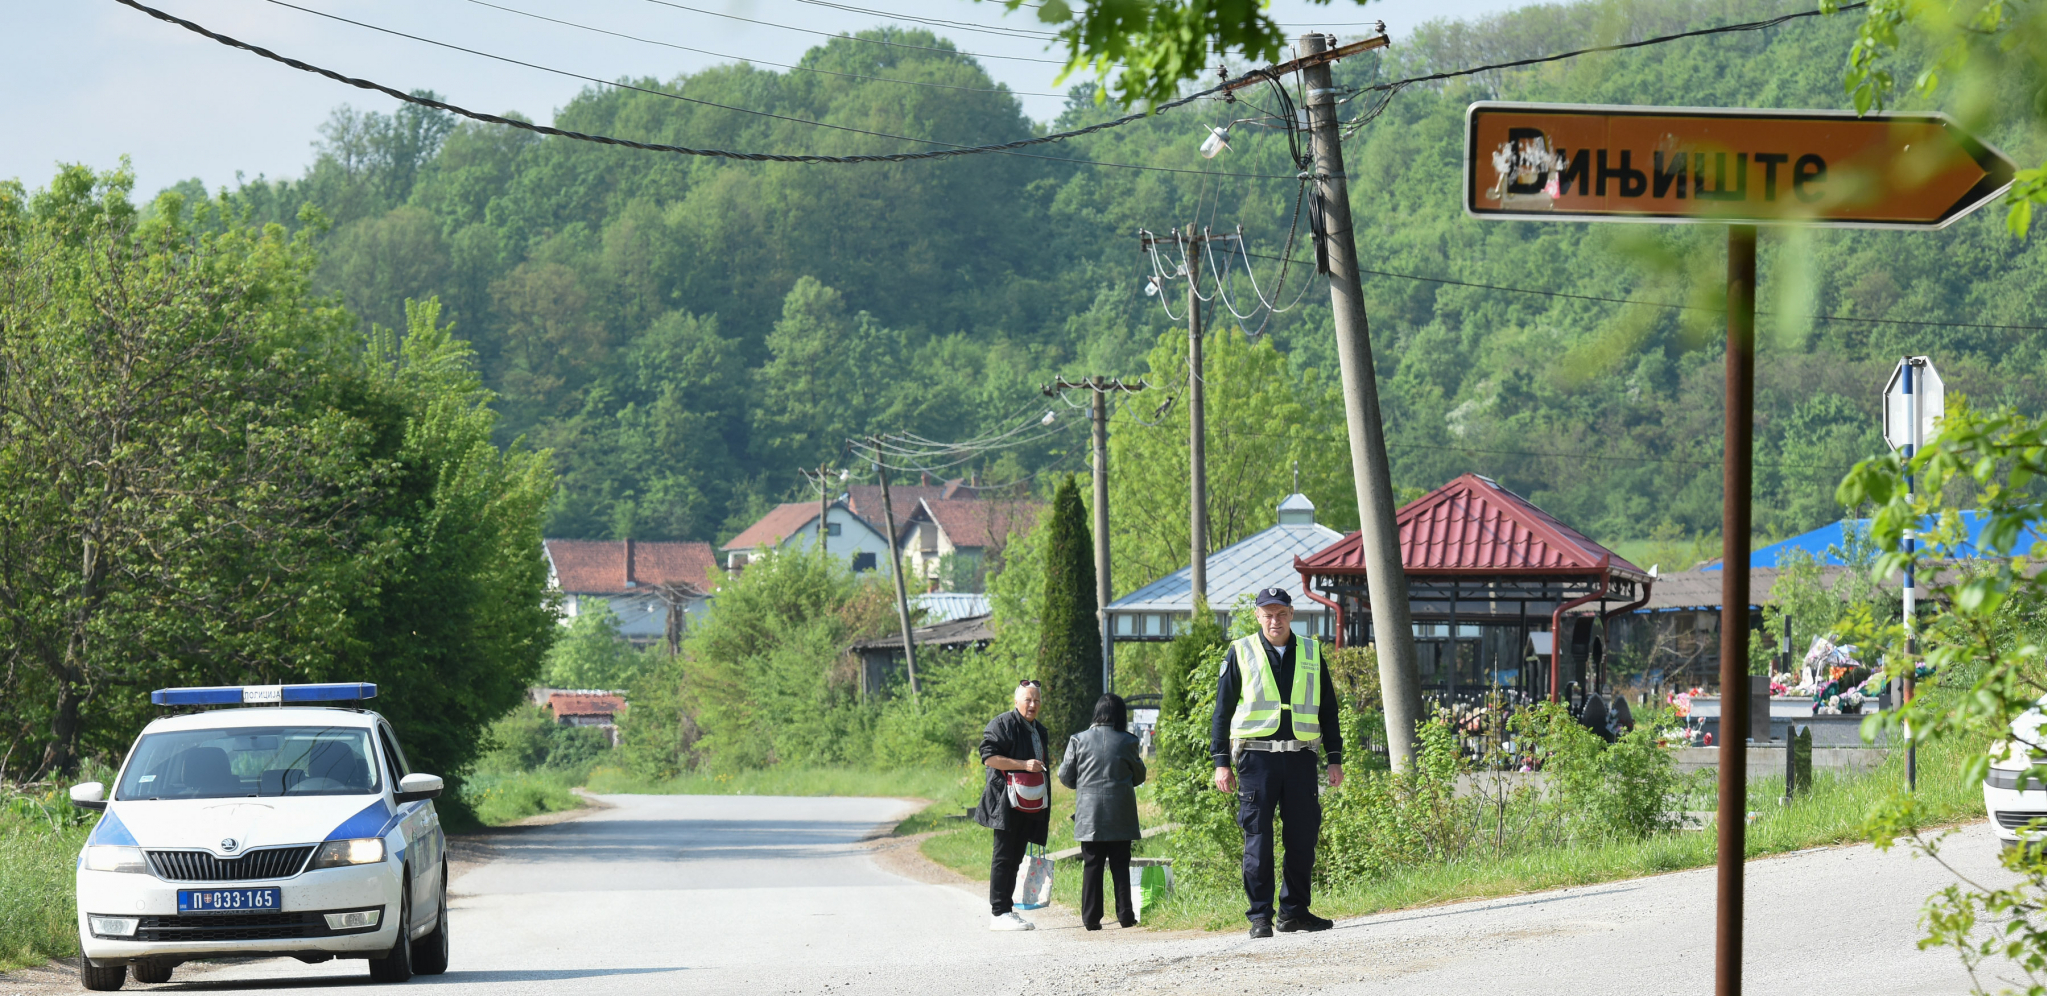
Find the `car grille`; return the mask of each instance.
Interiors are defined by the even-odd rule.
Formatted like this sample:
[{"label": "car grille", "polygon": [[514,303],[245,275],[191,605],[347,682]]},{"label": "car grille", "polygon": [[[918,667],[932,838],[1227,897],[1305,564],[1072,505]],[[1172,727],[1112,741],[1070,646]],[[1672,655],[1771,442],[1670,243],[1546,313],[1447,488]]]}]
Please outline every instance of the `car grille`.
[{"label": "car grille", "polygon": [[291,939],[328,936],[329,932],[322,914],[315,912],[278,912],[274,913],[232,913],[177,916],[141,916],[135,938],[141,941],[223,941]]},{"label": "car grille", "polygon": [[156,873],[165,880],[185,882],[226,882],[286,878],[297,874],[315,849],[312,845],[254,850],[235,858],[222,859],[204,851],[149,850],[147,855]]},{"label": "car grille", "polygon": [[2006,829],[2017,829],[2024,828],[2031,821],[2037,819],[2047,819],[2047,812],[2025,811],[1997,811],[1994,816],[2000,826]]}]

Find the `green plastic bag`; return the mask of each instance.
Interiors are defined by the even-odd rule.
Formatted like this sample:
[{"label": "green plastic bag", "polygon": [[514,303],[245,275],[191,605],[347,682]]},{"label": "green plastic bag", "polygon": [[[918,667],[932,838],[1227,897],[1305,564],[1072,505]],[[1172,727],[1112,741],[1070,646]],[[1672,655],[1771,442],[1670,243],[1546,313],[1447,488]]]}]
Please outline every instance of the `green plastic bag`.
[{"label": "green plastic bag", "polygon": [[1135,878],[1133,904],[1140,920],[1144,918],[1144,911],[1165,901],[1172,893],[1172,874],[1170,865],[1162,863],[1155,864],[1147,863],[1139,867]]}]

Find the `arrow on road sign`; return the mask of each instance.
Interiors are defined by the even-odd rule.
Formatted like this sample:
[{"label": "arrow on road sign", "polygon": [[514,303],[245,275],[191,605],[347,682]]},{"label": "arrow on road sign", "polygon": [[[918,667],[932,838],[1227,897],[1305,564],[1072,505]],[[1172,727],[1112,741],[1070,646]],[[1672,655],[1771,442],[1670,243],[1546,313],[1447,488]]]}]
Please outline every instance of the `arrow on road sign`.
[{"label": "arrow on road sign", "polygon": [[2002,153],[1965,132],[1943,114],[1676,108],[1478,102],[1467,111],[1466,212],[1477,217],[1545,220],[1794,224],[1870,228],[1942,228],[1997,196],[2012,182],[2017,166]]}]

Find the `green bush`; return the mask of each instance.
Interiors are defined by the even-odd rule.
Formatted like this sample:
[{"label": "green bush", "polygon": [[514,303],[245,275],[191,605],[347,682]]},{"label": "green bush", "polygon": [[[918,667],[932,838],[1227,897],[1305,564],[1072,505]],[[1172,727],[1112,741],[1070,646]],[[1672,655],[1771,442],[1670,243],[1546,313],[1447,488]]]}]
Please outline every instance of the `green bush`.
[{"label": "green bush", "polygon": [[[1347,764],[1343,786],[1325,792],[1316,866],[1317,884],[1328,886],[1470,859],[1498,859],[1547,847],[1639,841],[1669,829],[1687,786],[1668,752],[1655,746],[1652,732],[1645,727],[1610,746],[1571,717],[1563,706],[1545,704],[1519,712],[1505,728],[1459,733],[1440,714],[1419,728],[1415,769],[1400,773]],[[1215,703],[1215,681],[1201,677],[1219,670],[1226,648],[1213,645],[1188,673],[1187,710],[1176,719],[1162,721],[1158,736],[1162,756],[1190,760],[1161,764],[1155,791],[1169,821],[1181,824],[1168,843],[1179,876],[1202,888],[1221,888],[1238,874],[1242,842],[1235,797],[1214,790],[1207,752],[1208,721]],[[1345,698],[1341,726],[1352,745],[1378,717],[1363,715]],[[1524,759],[1543,771],[1541,781],[1498,769],[1517,766]],[[1468,750],[1475,742],[1486,770],[1475,770]]]},{"label": "green bush", "polygon": [[511,774],[543,770],[564,771],[586,771],[610,752],[611,747],[607,731],[594,727],[561,726],[543,707],[521,706],[494,722],[488,732],[488,750],[478,763],[477,770],[484,773]]}]

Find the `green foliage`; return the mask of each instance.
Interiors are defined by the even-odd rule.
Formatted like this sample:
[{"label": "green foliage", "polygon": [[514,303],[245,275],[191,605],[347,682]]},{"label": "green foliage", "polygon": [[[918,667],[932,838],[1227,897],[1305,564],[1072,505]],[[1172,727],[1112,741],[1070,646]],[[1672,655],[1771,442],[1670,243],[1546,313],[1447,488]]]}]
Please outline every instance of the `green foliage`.
[{"label": "green foliage", "polygon": [[[1206,713],[1196,717],[1196,704],[1201,688],[1213,685],[1212,677],[1219,668],[1220,653],[1227,650],[1227,638],[1222,626],[1204,604],[1194,614],[1187,629],[1170,642],[1168,655],[1161,665],[1161,690],[1160,729],[1192,719],[1202,724],[1207,722]],[[1198,744],[1192,744],[1184,737],[1158,737],[1156,741],[1162,770],[1181,767],[1196,769],[1203,767],[1208,760],[1205,734]]]},{"label": "green foliage", "polygon": [[544,672],[545,682],[556,688],[618,690],[633,685],[658,650],[636,651],[621,633],[619,619],[606,603],[599,600],[586,600],[583,611],[574,617],[548,653]]},{"label": "green foliage", "polygon": [[1076,478],[1070,474],[1056,487],[1044,530],[1044,593],[1039,615],[1038,677],[1043,684],[1043,710],[1039,718],[1051,736],[1055,751],[1072,734],[1088,728],[1095,702],[1102,693],[1102,659],[1092,541]]},{"label": "green foliage", "polygon": [[546,455],[492,445],[495,418],[466,346],[437,322],[438,304],[407,302],[405,334],[351,331],[346,315],[311,295],[311,233],[242,226],[222,203],[166,195],[144,215],[127,203],[128,176],[67,168],[34,197],[0,197],[0,531],[0,556],[13,566],[0,585],[10,610],[0,617],[0,712],[13,744],[4,762],[16,771],[71,772],[85,755],[118,756],[152,713],[143,692],[164,685],[373,680],[415,766],[455,779],[476,754],[484,725],[516,703],[553,635],[538,517],[553,487]]},{"label": "green foliage", "polygon": [[[1963,400],[1951,400],[1940,431],[1908,462],[1896,454],[1864,461],[1840,486],[1841,501],[1876,504],[1870,542],[1882,551],[1871,573],[1878,578],[1914,565],[1929,609],[1917,622],[1919,647],[1937,675],[1902,709],[1870,716],[1863,724],[1866,738],[1882,728],[1897,738],[1906,722],[1923,744],[1960,746],[1962,778],[1972,784],[1982,781],[1994,756],[2041,757],[2043,745],[2011,732],[2011,724],[2047,694],[2047,673],[2039,666],[2047,643],[2047,584],[2030,566],[2047,554],[2047,510],[2038,497],[2047,469],[2047,421],[2007,406],[1981,411]],[[1962,881],[1929,902],[1925,944],[1955,948],[1973,974],[1989,956],[2009,956],[2024,974],[2029,992],[2047,991],[2047,933],[2030,914],[2047,905],[2047,866],[2036,853],[2007,858],[2016,879],[2000,885]],[[1918,799],[1900,789],[1869,819],[1868,832],[1883,847],[1903,840],[1922,853],[1937,854],[1940,840],[1921,835],[1927,818]],[[1858,620],[1862,641],[1887,649],[1893,681],[1918,662],[1904,650],[1901,624],[1878,623],[1867,612]],[[1978,543],[1981,560],[1935,572],[1933,564],[1959,557],[1965,537],[1955,506],[1964,501],[1986,517]],[[1916,529],[1922,544],[1909,555],[1899,549],[1906,529]],[[2005,929],[1982,931],[1979,918],[2012,916]],[[1926,531],[1919,523],[1937,513],[1940,527]],[[1920,491],[1908,496],[1907,473]],[[2032,776],[2047,774],[2036,762]]]},{"label": "green foliage", "polygon": [[701,765],[724,771],[791,763],[815,765],[866,764],[870,758],[876,710],[860,701],[857,660],[845,651],[852,640],[881,632],[894,622],[889,592],[877,578],[854,576],[844,561],[809,549],[778,550],[718,580],[718,598],[688,633],[680,656],[646,672],[633,687],[633,706],[621,724],[627,762],[641,775],[666,778]]},{"label": "green foliage", "polygon": [[[1278,504],[1296,485],[1316,503],[1318,520],[1339,530],[1356,527],[1356,501],[1344,433],[1344,410],[1333,370],[1313,369],[1297,373],[1270,336],[1252,341],[1239,329],[1214,334],[1205,346],[1207,457],[1211,553],[1276,523]],[[1188,415],[1181,390],[1187,381],[1187,337],[1184,331],[1162,333],[1146,359],[1149,383],[1169,385],[1175,396],[1160,399],[1155,391],[1125,397],[1112,419],[1110,504],[1112,545],[1116,552],[1115,588],[1124,594],[1184,566],[1189,562]],[[1234,598],[1240,592],[1217,592],[1218,598]]]},{"label": "green foliage", "polygon": [[[1118,399],[1112,425],[1112,526],[1121,595],[1186,563],[1184,331],[1141,292],[1128,233],[1194,221],[1244,229],[1267,296],[1303,303],[1265,322],[1255,342],[1222,321],[1208,344],[1212,541],[1221,546],[1268,524],[1299,460],[1304,490],[1339,530],[1355,524],[1329,309],[1298,265],[1275,290],[1299,192],[1284,135],[1238,127],[1223,168],[1281,180],[1232,179],[1221,201],[1203,175],[1105,168],[1013,156],[824,169],[681,160],[468,125],[449,128],[422,118],[341,113],[302,178],[252,181],[227,194],[231,209],[305,233],[324,254],[313,284],[374,320],[394,325],[403,296],[441,298],[499,398],[498,442],[525,437],[555,450],[562,481],[547,527],[560,537],[725,540],[778,500],[810,497],[797,468],[837,460],[845,436],[900,430],[949,441],[1012,428],[1042,411],[1038,386],[1057,374],[1142,376],[1153,389]],[[1718,296],[1724,292],[1723,246],[1707,228],[1485,223],[1459,208],[1464,109],[1472,99],[1763,107],[1848,107],[1840,70],[1855,19],[1809,18],[1766,32],[1705,38],[1406,89],[1347,142],[1362,252],[1378,271],[1462,282],[1366,277],[1395,488],[1410,494],[1470,470],[1487,474],[1592,536],[1643,537],[1655,529],[1710,546],[1720,518]],[[1873,384],[1902,352],[1938,354],[1952,386],[2037,407],[2047,335],[1965,325],[2032,325],[2047,292],[2047,265],[1990,218],[1968,218],[1941,232],[1772,231],[1761,245],[1755,518],[1760,533],[1786,536],[1840,517],[1828,491],[1854,460],[1876,451]],[[929,34],[888,30],[865,36],[939,51],[832,40],[804,56],[807,65],[848,77],[723,65],[659,82],[660,89],[824,122],[958,143],[1025,138],[1034,126],[974,63]],[[1393,47],[1336,64],[1339,88],[1727,22],[1728,8],[1705,0],[1597,0],[1401,30]],[[901,143],[715,110],[650,94],[593,88],[565,105],[556,123],[703,146],[893,152]],[[1219,110],[1205,102],[1054,146],[1071,159],[1186,170]],[[1085,420],[1058,408],[1062,430],[960,468],[1007,481],[1075,465]],[[1107,5],[1074,15],[1161,30],[1196,8]],[[2023,158],[2039,156],[2038,136],[2002,118],[1981,134]],[[1133,65],[1199,67],[1182,49],[1215,36],[1189,33]],[[1083,86],[1049,128],[1106,121]],[[2000,110],[2033,106],[2021,88],[1997,91]],[[1767,0],[1742,17],[1799,9],[1791,0]],[[858,79],[880,75],[966,88],[940,89]],[[1673,570],[1701,559],[1689,550],[1651,561]]]},{"label": "green foliage", "polygon": [[545,769],[584,772],[604,757],[611,748],[607,732],[596,727],[561,726],[543,707],[520,706],[492,723],[487,733],[489,749],[477,762],[477,771],[490,774],[514,774]]},{"label": "green foliage", "polygon": [[[71,806],[65,789],[52,787],[29,791],[0,782],[0,971],[26,966],[39,966],[51,959],[75,956],[77,949],[77,907],[75,897],[75,862],[98,816]],[[81,774],[86,779],[112,783],[114,771],[90,764]]]},{"label": "green foliage", "polygon": [[[1968,127],[1978,128],[2036,124],[2047,118],[2047,103],[2038,98],[2047,79],[2047,16],[2036,5],[2000,0],[1873,0],[1865,9],[1849,54],[1845,85],[1859,114],[1881,109],[1901,100],[1902,92],[1923,99],[1944,95]],[[2022,239],[2029,231],[2034,206],[2047,201],[2047,166],[2021,170],[2008,194],[2007,230]],[[1824,9],[1837,10],[1839,0],[1822,0]]]}]

